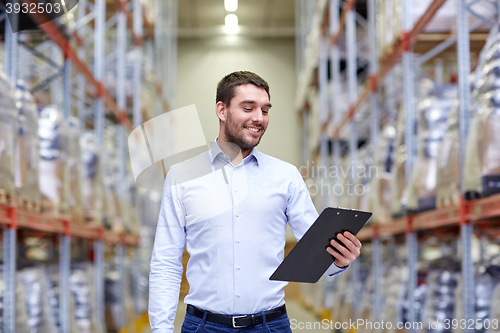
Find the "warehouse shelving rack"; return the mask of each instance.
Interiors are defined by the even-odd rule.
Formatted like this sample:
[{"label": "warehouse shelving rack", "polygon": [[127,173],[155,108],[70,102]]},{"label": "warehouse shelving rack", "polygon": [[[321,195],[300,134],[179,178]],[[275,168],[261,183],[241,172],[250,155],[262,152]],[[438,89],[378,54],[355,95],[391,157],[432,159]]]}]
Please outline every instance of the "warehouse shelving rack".
[{"label": "warehouse shelving rack", "polygon": [[[369,77],[358,97],[356,53],[356,17],[354,13],[355,0],[345,0],[339,17],[339,10],[342,5],[338,0],[323,0],[315,1],[314,15],[304,9],[310,9],[313,4],[297,0],[297,10],[299,26],[298,41],[308,52],[310,59],[299,55],[297,67],[299,71],[298,90],[296,107],[303,118],[305,127],[309,125],[307,94],[317,76],[320,111],[320,121],[317,125],[320,129],[320,141],[312,145],[318,147],[313,153],[309,147],[308,131],[304,133],[305,160],[318,160],[321,166],[340,166],[340,130],[348,124],[351,126],[349,134],[349,152],[353,171],[358,164],[357,149],[358,134],[354,117],[364,103],[368,103],[371,123],[370,142],[377,142],[379,136],[380,112],[377,103],[378,85],[401,58],[403,69],[403,100],[406,128],[413,128],[415,121],[414,88],[415,63],[419,66],[457,42],[457,48],[460,133],[460,177],[464,179],[465,145],[468,127],[468,107],[470,103],[470,90],[468,80],[470,65],[469,31],[475,30],[481,24],[474,24],[469,28],[468,13],[479,16],[468,7],[479,1],[456,0],[456,33],[414,61],[413,48],[418,36],[447,0],[433,0],[416,24],[412,23],[411,0],[402,0],[402,34],[383,53],[383,57],[378,59],[375,20],[375,0],[368,0]],[[491,237],[498,237],[500,224],[500,194],[468,202],[462,196],[459,206],[438,209],[389,221],[378,221],[360,232],[359,239],[372,243],[372,259],[375,296],[374,303],[375,321],[380,320],[381,288],[382,239],[399,235],[406,235],[407,263],[409,273],[408,290],[414,290],[417,284],[417,233],[436,230],[447,227],[460,228],[464,309],[459,318],[468,320],[474,318],[474,274],[471,245],[474,228],[486,230]],[[349,108],[345,115],[340,115],[337,102],[340,91],[341,74],[338,42],[345,28],[346,70]],[[411,176],[416,142],[412,132],[406,131],[404,141],[409,153],[405,169],[405,179],[407,184]],[[416,322],[413,293],[409,293],[410,322]],[[330,92],[327,80],[327,63],[329,57],[332,83]],[[326,207],[331,199],[323,191],[322,208]],[[333,155],[331,159],[328,153],[328,139],[333,140]],[[479,17],[481,22],[493,23],[491,19]],[[356,264],[354,268],[352,280],[357,281]],[[334,198],[334,204],[338,205],[338,198]],[[356,315],[356,303],[352,311]],[[497,8],[500,14],[500,2]],[[324,50],[329,47],[329,54]],[[359,294],[352,299],[359,299]]]},{"label": "warehouse shelving rack", "polygon": [[[120,162],[118,194],[125,194],[126,136],[132,129],[142,125],[143,121],[167,111],[175,104],[174,91],[175,86],[177,5],[176,0],[155,0],[153,4],[157,16],[154,25],[147,17],[140,0],[116,0],[117,13],[106,21],[106,0],[96,0],[92,3],[86,0],[79,0],[76,27],[69,37],[52,20],[37,27],[50,39],[41,44],[51,43],[53,54],[63,53],[65,61],[59,73],[42,83],[46,86],[62,75],[63,98],[61,102],[65,117],[70,117],[73,104],[77,105],[80,122],[85,129],[85,103],[93,104],[93,127],[102,143],[105,124],[105,107],[121,123],[117,137]],[[91,227],[72,221],[71,216],[36,213],[13,206],[0,205],[0,222],[3,226],[3,256],[5,285],[4,306],[4,332],[15,332],[15,303],[17,228],[35,230],[42,233],[59,235],[60,303],[60,314],[61,332],[70,332],[70,294],[69,289],[71,236],[93,240],[95,273],[96,310],[101,331],[105,331],[104,308],[104,245],[115,246],[120,275],[120,289],[125,290],[124,279],[126,247],[130,247],[134,253],[133,263],[136,268],[133,273],[134,288],[137,292],[141,261],[149,261],[140,254],[140,246],[144,247],[146,253],[151,252],[153,231],[141,232],[142,237],[134,233],[119,233],[99,227]],[[5,12],[0,19],[5,21],[5,68],[13,86],[17,84],[18,73],[19,37],[14,32]],[[147,69],[157,74],[150,83],[156,89],[155,110],[144,118],[141,108],[141,91],[144,57],[148,65]],[[127,52],[134,52],[133,79],[134,92],[131,123],[127,110],[126,83]],[[116,102],[104,83],[104,68],[111,60],[116,60]],[[105,55],[106,30],[116,24],[116,52]],[[86,61],[86,48],[93,43],[94,49],[93,72]],[[140,330],[146,322],[144,314],[139,313],[137,306],[135,328]],[[94,86],[96,97],[89,102],[85,91],[86,85]],[[153,216],[149,216],[139,216],[147,228],[154,228]],[[133,51],[127,51],[127,30],[132,30]],[[34,22],[42,22],[45,14],[29,13]],[[119,326],[120,331],[127,330],[125,314],[121,316]],[[48,45],[38,45],[37,50],[46,49]],[[72,85],[76,81],[76,91],[72,93]],[[137,205],[148,205],[148,198],[144,204],[136,201]],[[72,77],[73,68],[77,70],[77,75]],[[33,0],[21,0],[31,4]],[[120,302],[124,305],[123,296]]]}]

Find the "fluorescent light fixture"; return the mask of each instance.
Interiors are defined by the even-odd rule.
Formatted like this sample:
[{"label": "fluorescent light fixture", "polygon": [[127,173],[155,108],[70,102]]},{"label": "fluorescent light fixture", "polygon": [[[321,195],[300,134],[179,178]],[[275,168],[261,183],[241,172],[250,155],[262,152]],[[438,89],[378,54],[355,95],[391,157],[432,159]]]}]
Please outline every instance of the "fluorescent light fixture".
[{"label": "fluorescent light fixture", "polygon": [[224,4],[226,11],[236,11],[238,7],[238,0],[224,0]]},{"label": "fluorescent light fixture", "polygon": [[236,34],[238,31],[238,17],[234,14],[227,14],[225,18],[225,32],[228,34]]}]

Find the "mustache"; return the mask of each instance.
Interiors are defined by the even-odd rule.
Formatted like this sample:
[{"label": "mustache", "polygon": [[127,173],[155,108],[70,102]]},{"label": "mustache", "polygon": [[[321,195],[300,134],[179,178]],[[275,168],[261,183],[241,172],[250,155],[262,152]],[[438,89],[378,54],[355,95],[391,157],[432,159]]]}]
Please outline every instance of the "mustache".
[{"label": "mustache", "polygon": [[262,125],[250,124],[246,124],[242,126],[245,127],[250,126],[255,127],[260,129],[264,129],[264,127]]}]

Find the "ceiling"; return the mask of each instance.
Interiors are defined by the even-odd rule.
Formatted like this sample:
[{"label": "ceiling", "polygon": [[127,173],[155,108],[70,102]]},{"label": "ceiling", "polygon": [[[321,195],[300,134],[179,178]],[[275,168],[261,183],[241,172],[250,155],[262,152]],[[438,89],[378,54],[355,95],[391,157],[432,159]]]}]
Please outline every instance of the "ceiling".
[{"label": "ceiling", "polygon": [[[295,0],[239,0],[238,10],[234,13],[238,16],[240,29],[240,34],[258,37],[290,37],[295,35]],[[199,37],[223,34],[223,29],[225,17],[230,12],[226,12],[224,5],[224,0],[180,0],[178,3],[178,32],[180,38],[195,37]]]}]

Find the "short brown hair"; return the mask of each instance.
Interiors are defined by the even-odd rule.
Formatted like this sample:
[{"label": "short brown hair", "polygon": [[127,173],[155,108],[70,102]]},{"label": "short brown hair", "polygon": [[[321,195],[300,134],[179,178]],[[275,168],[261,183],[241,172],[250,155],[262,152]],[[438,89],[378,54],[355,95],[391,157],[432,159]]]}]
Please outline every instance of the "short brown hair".
[{"label": "short brown hair", "polygon": [[246,84],[252,84],[258,87],[264,89],[267,93],[270,100],[269,86],[267,82],[262,78],[258,75],[252,72],[248,71],[238,71],[227,75],[220,81],[217,86],[216,99],[216,104],[220,101],[224,103],[227,106],[229,106],[231,100],[234,96],[234,88],[241,85]]}]

